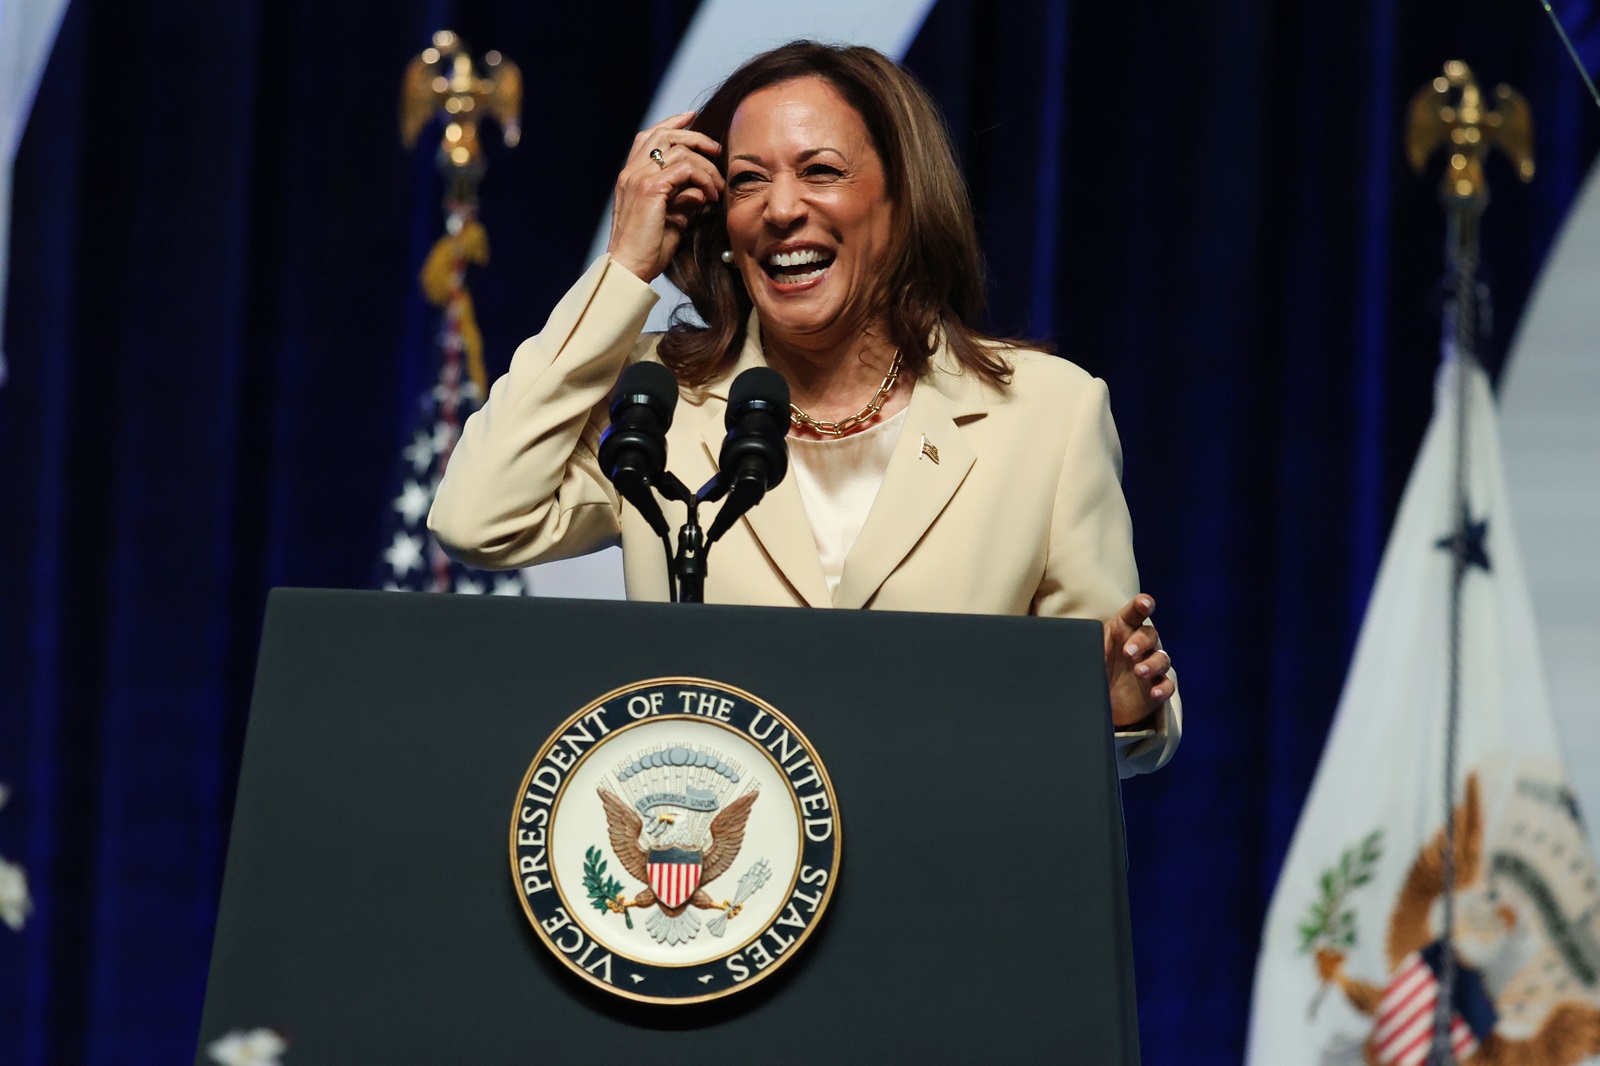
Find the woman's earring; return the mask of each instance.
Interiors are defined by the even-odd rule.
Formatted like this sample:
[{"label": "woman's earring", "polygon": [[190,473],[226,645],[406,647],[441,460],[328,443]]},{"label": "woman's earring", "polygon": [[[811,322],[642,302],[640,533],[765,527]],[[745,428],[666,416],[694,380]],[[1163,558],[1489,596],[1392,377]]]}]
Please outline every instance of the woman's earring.
[{"label": "woman's earring", "polygon": [[721,253],[721,261],[725,264],[733,264],[733,253],[728,249],[724,249]]}]

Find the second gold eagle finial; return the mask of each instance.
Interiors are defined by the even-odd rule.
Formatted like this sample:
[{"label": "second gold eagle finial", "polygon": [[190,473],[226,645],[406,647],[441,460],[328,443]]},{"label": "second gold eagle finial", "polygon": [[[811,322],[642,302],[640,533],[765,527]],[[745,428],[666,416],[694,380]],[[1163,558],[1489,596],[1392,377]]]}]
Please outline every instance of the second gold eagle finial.
[{"label": "second gold eagle finial", "polygon": [[1443,73],[1421,88],[1411,99],[1406,140],[1407,159],[1419,174],[1436,151],[1444,147],[1449,153],[1440,192],[1447,201],[1488,201],[1482,163],[1491,148],[1498,148],[1508,157],[1523,182],[1530,181],[1534,173],[1531,111],[1524,97],[1504,83],[1494,88],[1492,108],[1466,63],[1457,59],[1445,63]]},{"label": "second gold eagle finial", "polygon": [[482,170],[482,152],[477,129],[483,116],[493,117],[500,125],[504,143],[510,148],[519,142],[522,80],[519,67],[493,50],[485,54],[480,67],[454,32],[444,29],[434,34],[432,45],[410,61],[403,81],[399,123],[401,140],[409,148],[415,145],[421,133],[436,113],[446,121],[439,149],[440,164],[464,173]]}]

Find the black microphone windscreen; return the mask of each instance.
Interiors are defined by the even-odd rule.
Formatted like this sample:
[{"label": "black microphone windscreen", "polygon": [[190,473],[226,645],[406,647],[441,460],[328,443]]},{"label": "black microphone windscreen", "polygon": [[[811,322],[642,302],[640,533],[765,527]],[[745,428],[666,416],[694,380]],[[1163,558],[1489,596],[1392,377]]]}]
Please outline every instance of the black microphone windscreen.
[{"label": "black microphone windscreen", "polygon": [[752,401],[761,401],[779,410],[786,412],[790,404],[790,391],[785,379],[777,371],[764,367],[755,367],[745,371],[736,378],[729,389],[728,416],[730,420],[737,417],[737,412]]},{"label": "black microphone windscreen", "polygon": [[659,363],[645,361],[632,364],[621,375],[614,393],[614,402],[626,399],[630,402],[643,402],[653,409],[662,420],[664,429],[670,426],[672,417],[679,395],[677,380],[671,370]]}]

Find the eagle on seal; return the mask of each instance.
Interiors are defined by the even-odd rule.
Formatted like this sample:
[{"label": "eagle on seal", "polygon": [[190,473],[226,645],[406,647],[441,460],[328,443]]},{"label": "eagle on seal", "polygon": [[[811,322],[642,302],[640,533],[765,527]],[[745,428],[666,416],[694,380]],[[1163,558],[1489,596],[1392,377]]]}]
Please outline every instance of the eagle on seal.
[{"label": "eagle on seal", "polygon": [[646,921],[647,930],[659,942],[676,944],[688,941],[697,934],[701,923],[692,909],[723,911],[733,918],[740,906],[729,901],[714,902],[704,888],[728,870],[742,848],[748,816],[759,793],[751,790],[731,802],[711,821],[706,841],[684,841],[670,849],[677,859],[698,867],[698,877],[690,893],[679,893],[686,897],[672,902],[657,892],[652,874],[652,856],[664,853],[660,843],[645,844],[645,818],[612,790],[602,787],[597,790],[605,810],[610,846],[626,872],[648,886],[629,902],[620,896],[607,904],[612,913],[623,913],[630,908],[658,908]]}]

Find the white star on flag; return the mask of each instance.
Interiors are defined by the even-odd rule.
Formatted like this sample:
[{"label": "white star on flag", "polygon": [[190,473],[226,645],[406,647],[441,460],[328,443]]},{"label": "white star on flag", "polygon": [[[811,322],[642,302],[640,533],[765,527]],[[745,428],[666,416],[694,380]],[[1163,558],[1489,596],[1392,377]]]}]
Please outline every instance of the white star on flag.
[{"label": "white star on flag", "polygon": [[419,566],[422,560],[422,544],[421,539],[401,531],[396,531],[392,545],[384,553],[384,559],[393,569],[397,578],[403,577],[406,573]]},{"label": "white star on flag", "polygon": [[433,460],[435,453],[431,438],[419,430],[414,437],[413,443],[403,451],[402,455],[412,466],[414,471],[419,475],[425,472]]},{"label": "white star on flag", "polygon": [[433,400],[438,404],[444,404],[466,399],[476,403],[479,398],[479,393],[476,383],[468,379],[454,386],[442,383],[434,387],[431,393]]},{"label": "white star on flag", "polygon": [[401,495],[393,501],[393,508],[402,514],[407,526],[414,526],[431,505],[431,494],[418,482],[411,480],[406,483]]},{"label": "white star on flag", "polygon": [[521,596],[523,592],[520,573],[496,578],[492,594],[496,596]]},{"label": "white star on flag", "polygon": [[455,441],[455,429],[450,424],[440,420],[435,425],[431,442],[431,446],[435,454],[441,455],[447,452],[453,445]]},{"label": "white star on flag", "polygon": [[456,582],[454,590],[457,594],[466,595],[480,595],[484,593],[485,589],[483,585],[469,578],[461,578]]}]

